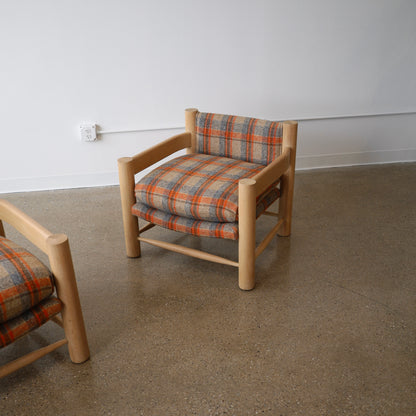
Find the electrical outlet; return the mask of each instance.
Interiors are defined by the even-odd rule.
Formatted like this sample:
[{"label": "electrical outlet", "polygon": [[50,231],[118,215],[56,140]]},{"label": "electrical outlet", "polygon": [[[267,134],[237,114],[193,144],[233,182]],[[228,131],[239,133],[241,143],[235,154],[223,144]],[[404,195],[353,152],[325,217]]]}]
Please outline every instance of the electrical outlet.
[{"label": "electrical outlet", "polygon": [[96,124],[92,123],[84,123],[80,125],[80,132],[81,140],[86,142],[90,142],[98,140],[97,139],[96,128]]}]

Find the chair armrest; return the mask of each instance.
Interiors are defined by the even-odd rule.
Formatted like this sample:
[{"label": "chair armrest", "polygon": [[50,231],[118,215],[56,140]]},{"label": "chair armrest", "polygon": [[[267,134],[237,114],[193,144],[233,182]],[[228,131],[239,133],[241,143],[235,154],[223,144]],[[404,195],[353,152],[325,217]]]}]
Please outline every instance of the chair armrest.
[{"label": "chair armrest", "polygon": [[0,200],[0,234],[4,235],[4,230],[1,224],[2,219],[14,228],[36,246],[45,253],[49,255],[49,249],[48,238],[54,235],[33,219],[6,200]]},{"label": "chair armrest", "polygon": [[139,232],[137,217],[133,216],[131,210],[136,201],[134,190],[135,186],[135,174],[143,170],[166,157],[181,149],[191,147],[191,138],[192,136],[190,132],[186,132],[174,136],[134,156],[119,158],[118,163],[120,190],[122,210],[123,221],[125,232],[126,249],[128,257],[140,257],[140,246],[137,239]]},{"label": "chair armrest", "polygon": [[134,174],[139,172],[177,151],[191,146],[191,132],[185,132],[174,136],[130,158],[120,158],[119,161],[124,162],[128,161]]},{"label": "chair armrest", "polygon": [[256,183],[256,196],[260,195],[270,186],[275,182],[286,172],[290,165],[290,154],[291,150],[290,148],[286,148],[281,155],[263,169],[256,175],[252,178]]}]

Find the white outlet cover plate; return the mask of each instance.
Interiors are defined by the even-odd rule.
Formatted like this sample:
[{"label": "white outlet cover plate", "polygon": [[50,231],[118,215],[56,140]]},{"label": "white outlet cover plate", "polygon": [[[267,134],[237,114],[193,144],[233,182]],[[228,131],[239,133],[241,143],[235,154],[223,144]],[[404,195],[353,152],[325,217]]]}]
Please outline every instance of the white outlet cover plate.
[{"label": "white outlet cover plate", "polygon": [[96,124],[94,123],[84,123],[80,124],[80,132],[81,140],[87,142],[95,141],[97,140],[96,129]]}]

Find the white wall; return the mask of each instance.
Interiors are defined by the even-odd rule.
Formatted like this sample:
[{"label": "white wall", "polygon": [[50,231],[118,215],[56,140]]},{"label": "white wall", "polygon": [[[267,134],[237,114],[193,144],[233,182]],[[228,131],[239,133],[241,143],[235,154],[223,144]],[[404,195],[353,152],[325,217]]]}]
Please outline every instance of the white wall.
[{"label": "white wall", "polygon": [[[320,119],[300,122],[298,167],[303,168],[412,160],[416,160],[415,122],[416,118],[416,4],[414,0],[285,1],[281,0],[176,0],[143,1],[123,0],[22,0],[13,2],[0,0],[0,139],[1,143],[0,192],[117,184],[116,158],[131,155],[178,131],[169,128],[183,125],[183,109],[196,106],[202,111],[212,111],[274,119]],[[161,128],[166,130],[101,135],[101,141],[83,144],[78,137],[79,123],[95,121],[102,130],[133,130]],[[373,117],[330,118],[336,116],[388,113],[410,113]]]}]

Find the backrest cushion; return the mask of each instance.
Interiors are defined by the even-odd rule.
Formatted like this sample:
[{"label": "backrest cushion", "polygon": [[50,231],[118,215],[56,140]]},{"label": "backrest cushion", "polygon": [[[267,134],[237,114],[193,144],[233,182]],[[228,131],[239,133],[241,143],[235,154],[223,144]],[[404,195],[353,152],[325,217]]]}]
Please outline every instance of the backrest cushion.
[{"label": "backrest cushion", "polygon": [[206,154],[231,158],[259,164],[266,165],[270,163],[281,154],[282,132],[282,123],[253,118],[209,113],[197,113],[196,120],[196,134],[197,152]]},{"label": "backrest cushion", "polygon": [[32,307],[38,304],[53,293],[54,288],[52,275],[48,268],[39,260],[25,249],[8,239],[0,236],[0,324],[18,316]]}]

